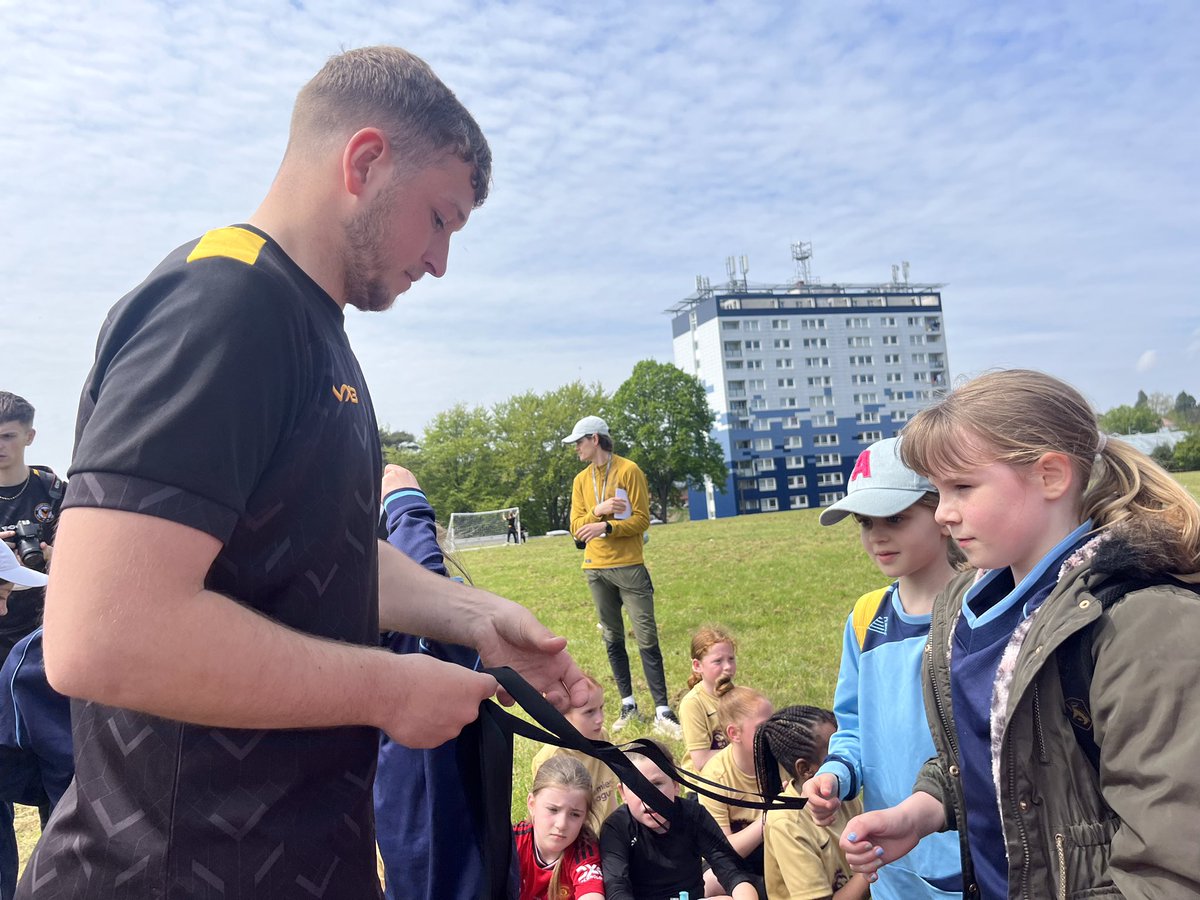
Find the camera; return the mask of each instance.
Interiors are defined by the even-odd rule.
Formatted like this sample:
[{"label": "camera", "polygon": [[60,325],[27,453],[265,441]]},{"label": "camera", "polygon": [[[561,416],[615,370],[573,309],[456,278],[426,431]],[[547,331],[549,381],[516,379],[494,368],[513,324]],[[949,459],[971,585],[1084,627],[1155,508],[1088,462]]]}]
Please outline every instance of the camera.
[{"label": "camera", "polygon": [[40,525],[29,520],[21,520],[14,524],[0,526],[0,531],[13,532],[14,552],[24,566],[39,571],[44,571],[45,565],[45,559],[41,548],[42,532]]}]

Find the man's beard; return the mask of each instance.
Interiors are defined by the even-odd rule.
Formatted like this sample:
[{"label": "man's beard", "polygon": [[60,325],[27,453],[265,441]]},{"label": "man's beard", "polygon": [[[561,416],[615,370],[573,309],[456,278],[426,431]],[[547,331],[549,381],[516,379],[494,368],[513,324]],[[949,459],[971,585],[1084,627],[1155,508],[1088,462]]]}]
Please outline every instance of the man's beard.
[{"label": "man's beard", "polygon": [[396,299],[380,281],[379,274],[382,270],[381,251],[384,230],[383,217],[391,202],[391,191],[384,191],[370,208],[362,211],[348,222],[344,229],[344,246],[342,256],[345,303],[363,311],[381,311],[389,309]]}]

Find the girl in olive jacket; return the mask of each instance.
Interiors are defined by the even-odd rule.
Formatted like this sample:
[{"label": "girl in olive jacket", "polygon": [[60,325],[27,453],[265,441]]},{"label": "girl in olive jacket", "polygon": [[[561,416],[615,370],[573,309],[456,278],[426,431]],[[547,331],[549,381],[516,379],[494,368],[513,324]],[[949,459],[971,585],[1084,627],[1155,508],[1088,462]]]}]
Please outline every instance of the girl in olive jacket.
[{"label": "girl in olive jacket", "polygon": [[[955,579],[935,604],[925,672],[926,707],[938,755],[924,767],[912,796],[895,807],[865,814],[848,822],[841,841],[852,867],[869,876],[935,830],[959,829],[966,896],[987,898],[1104,897],[1200,897],[1200,693],[1200,597],[1167,575],[1195,576],[1200,567],[1200,505],[1147,456],[1100,433],[1092,410],[1074,388],[1041,373],[1015,370],[989,373],[966,384],[912,419],[901,450],[906,465],[930,478],[941,493],[937,516],[982,575]],[[1063,672],[1078,669],[1077,635],[1091,641],[1086,656],[1094,667],[1086,697],[1064,697]],[[1113,577],[1142,579],[1143,585],[1106,608],[1095,598]],[[1099,749],[1099,765],[1093,765],[1076,730],[1089,731]]]}]

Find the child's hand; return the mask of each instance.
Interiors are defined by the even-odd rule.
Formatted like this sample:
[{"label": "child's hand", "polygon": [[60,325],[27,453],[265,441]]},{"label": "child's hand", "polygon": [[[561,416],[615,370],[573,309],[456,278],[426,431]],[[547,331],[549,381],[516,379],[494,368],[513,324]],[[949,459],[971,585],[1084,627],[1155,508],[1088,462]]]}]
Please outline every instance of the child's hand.
[{"label": "child's hand", "polygon": [[836,776],[831,773],[817,774],[803,783],[800,795],[808,800],[806,808],[817,825],[825,827],[832,824],[841,801],[838,795],[839,782]]},{"label": "child's hand", "polygon": [[918,791],[894,807],[865,813],[851,819],[847,824],[839,842],[853,871],[864,874],[870,883],[877,879],[876,871],[883,865],[904,856],[916,846],[920,839],[945,826],[945,815],[941,803],[929,794]]}]

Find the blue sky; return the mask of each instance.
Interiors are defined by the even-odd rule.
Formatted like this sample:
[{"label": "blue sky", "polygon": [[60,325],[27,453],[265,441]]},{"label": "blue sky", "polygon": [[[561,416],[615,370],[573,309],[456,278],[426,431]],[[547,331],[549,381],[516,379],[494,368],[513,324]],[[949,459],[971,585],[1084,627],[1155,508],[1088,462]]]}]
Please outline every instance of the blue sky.
[{"label": "blue sky", "polygon": [[349,313],[348,328],[367,375],[381,423],[418,432],[433,414],[459,401],[485,404],[581,378],[615,390],[639,358],[672,359],[666,308],[693,291],[697,273],[722,282],[726,255],[748,255],[751,282],[779,283],[792,277],[791,241],[814,243],[813,273],[828,281],[886,281],[893,263],[910,260],[912,280],[943,282],[950,366],[956,378],[996,366],[1031,365],[1068,378],[1102,409],[1133,399],[1137,390],[1197,393],[1200,315],[1195,276],[1199,259],[1200,5],[1193,3],[726,3],[372,2],[178,2],[35,3],[0,3],[0,207],[6,235],[0,246],[5,368],[0,387],[23,394],[40,409],[34,460],[67,467],[77,400],[105,311],[174,247],[212,227],[244,220],[257,205],[278,166],[294,94],[333,52],[372,43],[397,43],[425,57],[479,119],[496,156],[493,195],[452,245],[448,277],[424,280],[384,315]]}]

